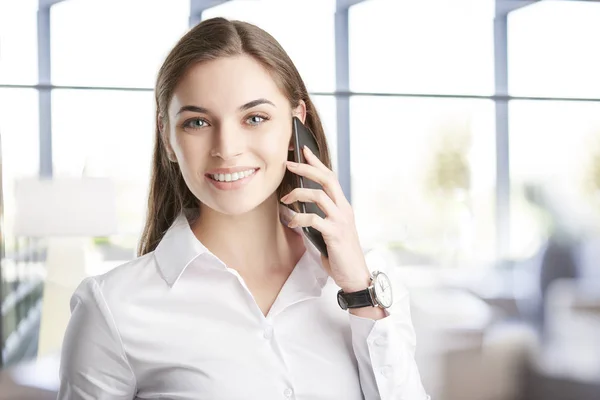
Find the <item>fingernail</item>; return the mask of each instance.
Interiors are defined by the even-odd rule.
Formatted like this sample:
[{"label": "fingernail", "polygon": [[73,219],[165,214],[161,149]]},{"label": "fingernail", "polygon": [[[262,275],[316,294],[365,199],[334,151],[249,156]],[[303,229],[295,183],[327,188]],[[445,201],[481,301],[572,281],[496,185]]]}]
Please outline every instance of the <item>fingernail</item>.
[{"label": "fingernail", "polygon": [[305,146],[304,144],[303,149],[309,153],[313,154],[312,153],[312,152],[308,146],[306,144]]},{"label": "fingernail", "polygon": [[287,201],[287,200],[289,196],[290,195],[286,195],[284,196],[279,200],[284,203]]},{"label": "fingernail", "polygon": [[289,228],[294,228],[298,226],[296,222],[292,220],[292,221],[289,222],[288,225]]},{"label": "fingernail", "polygon": [[291,161],[287,161],[287,164],[288,166],[293,168],[298,166],[299,165],[295,162]]}]

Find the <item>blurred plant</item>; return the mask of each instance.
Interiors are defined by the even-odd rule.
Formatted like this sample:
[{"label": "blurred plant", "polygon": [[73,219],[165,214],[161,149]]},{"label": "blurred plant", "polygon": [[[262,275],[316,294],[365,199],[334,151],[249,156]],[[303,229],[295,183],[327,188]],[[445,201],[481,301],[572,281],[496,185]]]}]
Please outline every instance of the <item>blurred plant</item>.
[{"label": "blurred plant", "polygon": [[437,129],[433,140],[431,157],[424,181],[426,196],[432,203],[434,212],[439,219],[442,229],[439,233],[437,257],[442,265],[451,266],[465,265],[469,261],[472,250],[473,230],[473,218],[470,202],[471,174],[469,157],[472,141],[470,118],[454,118],[446,121]]},{"label": "blurred plant", "polygon": [[432,159],[430,162],[430,167],[427,172],[425,182],[427,192],[435,197],[440,197],[443,199],[453,198],[459,194],[462,198],[469,191],[471,183],[470,169],[468,157],[471,145],[471,130],[469,121],[454,121],[446,122],[437,133],[437,137],[433,141],[433,146]]},{"label": "blurred plant", "polygon": [[96,245],[106,245],[110,244],[110,238],[108,237],[93,237],[93,243]]}]

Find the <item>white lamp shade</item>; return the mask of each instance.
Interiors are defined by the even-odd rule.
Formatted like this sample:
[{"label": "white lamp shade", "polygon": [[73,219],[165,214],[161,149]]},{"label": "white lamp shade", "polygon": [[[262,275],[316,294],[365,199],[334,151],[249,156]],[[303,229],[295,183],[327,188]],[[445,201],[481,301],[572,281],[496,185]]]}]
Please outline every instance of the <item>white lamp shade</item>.
[{"label": "white lamp shade", "polygon": [[15,190],[16,204],[16,210],[14,232],[17,236],[39,237],[58,236],[107,236],[118,233],[118,226],[116,210],[116,196],[114,184],[109,178],[61,178],[49,179],[29,178],[17,181]]}]

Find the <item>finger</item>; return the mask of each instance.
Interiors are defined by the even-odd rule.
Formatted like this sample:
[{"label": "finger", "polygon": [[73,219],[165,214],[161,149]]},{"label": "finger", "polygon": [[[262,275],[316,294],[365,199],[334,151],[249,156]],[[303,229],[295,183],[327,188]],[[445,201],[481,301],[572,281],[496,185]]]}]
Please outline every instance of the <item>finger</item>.
[{"label": "finger", "polygon": [[347,202],[337,178],[331,170],[321,170],[314,166],[304,163],[297,163],[289,161],[287,163],[289,171],[307,178],[321,185],[323,189],[336,205],[340,206]]},{"label": "finger", "polygon": [[288,226],[292,228],[299,227],[312,227],[316,229],[324,235],[324,236],[331,235],[333,228],[333,224],[330,222],[320,217],[319,215],[311,213],[296,213],[288,225]]},{"label": "finger", "polygon": [[314,203],[324,212],[327,217],[334,217],[339,213],[339,209],[333,201],[323,190],[303,188],[296,188],[287,195],[282,198],[281,201],[286,204],[290,204],[296,201],[306,202],[310,202]]},{"label": "finger", "polygon": [[328,167],[323,163],[319,157],[316,156],[308,146],[304,145],[303,148],[303,153],[307,162],[325,173],[325,175],[330,177],[336,182],[331,187],[332,191],[332,195],[336,198],[334,200],[340,207],[342,204],[338,202],[337,198],[341,202],[343,199],[343,206],[349,206],[349,202],[346,199],[336,174]]},{"label": "finger", "polygon": [[298,163],[291,161],[287,161],[287,167],[293,172],[297,174],[307,178],[319,184],[324,187],[329,178],[326,171],[323,171],[312,165],[305,163]]},{"label": "finger", "polygon": [[321,170],[326,171],[331,171],[331,169],[326,166],[310,149],[307,145],[303,146],[303,153],[306,160],[309,164],[314,166]]}]

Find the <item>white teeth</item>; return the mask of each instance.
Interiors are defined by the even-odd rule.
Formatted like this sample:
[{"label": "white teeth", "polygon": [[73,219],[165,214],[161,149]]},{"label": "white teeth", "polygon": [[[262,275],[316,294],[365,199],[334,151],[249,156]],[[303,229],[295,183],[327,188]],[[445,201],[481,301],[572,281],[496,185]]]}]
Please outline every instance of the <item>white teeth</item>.
[{"label": "white teeth", "polygon": [[231,174],[212,174],[211,177],[215,180],[223,182],[231,182],[239,180],[249,176],[253,174],[255,171],[254,169],[250,169],[245,171],[235,172]]}]

